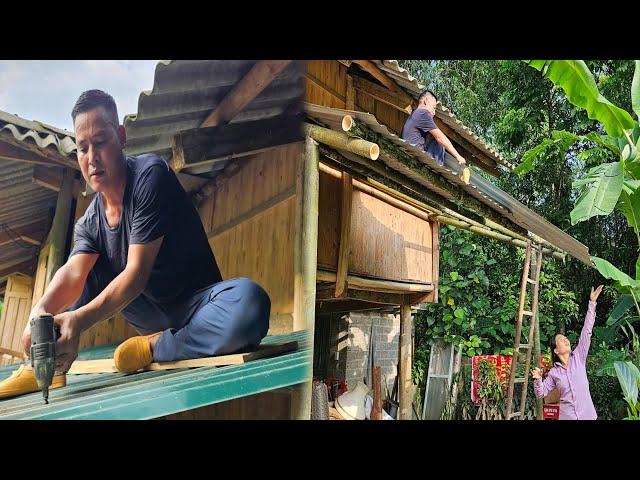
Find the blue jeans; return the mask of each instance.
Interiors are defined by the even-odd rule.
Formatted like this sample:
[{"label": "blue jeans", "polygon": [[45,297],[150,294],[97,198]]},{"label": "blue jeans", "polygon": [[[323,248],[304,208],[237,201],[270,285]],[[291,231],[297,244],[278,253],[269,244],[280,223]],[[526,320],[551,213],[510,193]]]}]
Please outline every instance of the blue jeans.
[{"label": "blue jeans", "polygon": [[[196,292],[188,301],[174,305],[160,305],[138,298],[123,310],[124,317],[139,332],[145,334],[162,331],[153,351],[154,362],[162,362],[228,354],[238,352],[255,350],[268,332],[271,303],[268,295],[260,285],[248,278],[234,278],[219,282]],[[102,291],[106,285],[95,276],[88,279],[80,299],[68,310],[74,310],[86,304]]]},{"label": "blue jeans", "polygon": [[270,300],[267,294],[257,283],[245,278],[235,278],[214,284],[202,297],[202,304],[187,324],[180,329],[170,328],[163,331],[154,348],[153,356],[155,361],[162,362],[228,354],[242,351],[255,350],[266,335],[269,327]]}]

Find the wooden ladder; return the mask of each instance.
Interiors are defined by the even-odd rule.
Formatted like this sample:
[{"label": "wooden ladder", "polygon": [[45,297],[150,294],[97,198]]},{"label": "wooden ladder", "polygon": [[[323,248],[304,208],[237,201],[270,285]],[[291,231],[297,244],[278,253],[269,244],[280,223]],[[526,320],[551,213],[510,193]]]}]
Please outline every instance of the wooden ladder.
[{"label": "wooden ladder", "polygon": [[[515,335],[515,339],[508,388],[506,416],[509,420],[516,417],[523,420],[525,414],[529,372],[533,346],[535,329],[537,329],[539,280],[542,263],[542,246],[533,247],[529,239],[526,247],[525,260],[521,284],[519,306]],[[521,349],[526,350],[526,359],[523,377],[516,378],[519,354]],[[525,315],[530,317],[528,340],[526,344],[521,344],[522,322]],[[512,412],[515,384],[521,384],[522,388],[521,392],[520,405],[518,411]],[[528,284],[533,285],[530,310],[525,310],[525,306]],[[528,278],[533,254],[535,263],[534,267],[533,278]]]}]

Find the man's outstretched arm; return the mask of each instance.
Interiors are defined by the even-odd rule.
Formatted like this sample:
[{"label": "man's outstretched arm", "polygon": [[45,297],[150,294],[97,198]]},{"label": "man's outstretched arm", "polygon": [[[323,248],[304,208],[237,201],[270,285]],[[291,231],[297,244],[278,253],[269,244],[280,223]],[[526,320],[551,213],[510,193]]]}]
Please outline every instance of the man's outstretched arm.
[{"label": "man's outstretched arm", "polygon": [[466,163],[466,160],[459,153],[448,138],[438,127],[429,131],[436,141],[440,144],[461,164]]},{"label": "man's outstretched arm", "polygon": [[145,244],[133,244],[129,246],[126,268],[108,284],[103,291],[90,302],[74,311],[60,314],[55,317],[55,323],[60,325],[61,335],[56,347],[57,365],[58,370],[66,373],[77,356],[80,334],[95,324],[111,317],[123,309],[145,289],[153,266],[164,237],[161,237],[153,241]]},{"label": "man's outstretched arm", "polygon": [[70,306],[80,297],[88,275],[98,259],[99,254],[79,253],[69,258],[66,263],[57,270],[41,298],[32,309],[30,317],[44,313],[55,315],[65,310]]}]

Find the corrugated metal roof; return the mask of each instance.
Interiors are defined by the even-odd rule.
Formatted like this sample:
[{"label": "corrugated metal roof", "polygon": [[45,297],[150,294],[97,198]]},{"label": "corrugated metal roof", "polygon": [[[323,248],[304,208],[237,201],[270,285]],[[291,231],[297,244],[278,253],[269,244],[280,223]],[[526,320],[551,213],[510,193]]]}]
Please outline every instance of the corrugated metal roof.
[{"label": "corrugated metal roof", "polygon": [[[10,158],[0,156],[0,234],[13,240],[0,246],[0,273],[27,261],[31,262],[30,268],[20,270],[24,273],[31,273],[34,269],[37,259],[38,247],[20,240],[16,234],[23,226],[41,223],[43,232],[50,224],[54,213],[57,196],[56,192],[32,183],[34,167],[37,163],[47,166],[61,167],[66,166],[78,169],[74,133],[39,122],[28,120],[0,110],[0,143],[9,149]],[[21,161],[15,159],[26,159]]]},{"label": "corrugated metal roof", "polygon": [[[140,93],[137,114],[126,116],[124,122],[127,133],[126,154],[156,153],[169,162],[172,155],[171,144],[173,135],[182,131],[199,127],[202,123],[233,87],[255,64],[256,60],[222,60],[188,61],[160,61],[156,67],[153,90]],[[302,63],[298,61],[294,61],[278,75],[270,85],[266,88],[233,119],[231,123],[235,123],[270,118],[281,114],[295,102],[302,98],[304,85]],[[225,168],[228,161],[215,163],[215,169],[205,175],[212,179],[216,172]]]},{"label": "corrugated metal roof", "polygon": [[[450,110],[443,106],[439,105],[436,112],[436,118],[440,120],[448,126],[456,131],[464,138],[498,163],[513,170],[514,166],[509,162],[499,153],[488,145],[458,119]],[[419,95],[426,87],[419,83],[417,79],[410,75],[406,69],[400,67],[397,60],[372,60],[375,64],[413,97],[417,99]]]},{"label": "corrugated metal roof", "polygon": [[37,259],[38,247],[20,239],[17,234],[23,226],[34,224],[41,224],[43,235],[50,224],[55,208],[57,196],[56,192],[32,183],[34,164],[16,161],[0,160],[0,233],[14,240],[0,245],[0,272],[10,269],[12,265],[19,265],[26,261],[31,261],[29,269],[22,269],[23,273],[32,273]]},{"label": "corrugated metal roof", "polygon": [[[299,341],[298,350],[280,356],[255,360],[244,364],[216,368],[210,367],[164,371],[153,371],[131,374],[114,373],[104,374],[68,375],[66,387],[50,391],[50,403],[45,405],[40,392],[0,401],[0,419],[152,419],[233,399],[293,385],[311,380],[311,355],[309,334],[306,330],[286,335],[267,337],[262,343],[277,343],[295,340]],[[115,345],[84,349],[77,358],[83,360],[112,357]],[[17,366],[0,367],[0,380],[6,379]]]},{"label": "corrugated metal roof", "polygon": [[[510,221],[531,232],[578,259],[590,265],[591,263],[588,248],[479,175],[472,171],[469,185],[464,184],[458,177],[458,163],[447,153],[444,166],[439,166],[431,156],[419,148],[410,144],[390,131],[383,125],[379,123],[373,114],[305,104],[307,115],[314,120],[336,131],[342,131],[342,120],[345,115],[349,115],[370,130],[379,134],[406,153],[418,159],[430,169],[439,174],[445,179],[491,208]],[[452,197],[449,193],[432,185],[417,172],[381,152],[380,159],[391,168],[448,198]]]},{"label": "corrugated metal roof", "polygon": [[27,120],[15,115],[6,112],[0,111],[0,135],[6,140],[11,141],[9,134],[18,142],[36,147],[44,151],[48,151],[59,155],[61,162],[73,167],[78,168],[75,162],[77,157],[76,152],[75,137],[73,133],[66,130],[57,128],[40,122]]}]

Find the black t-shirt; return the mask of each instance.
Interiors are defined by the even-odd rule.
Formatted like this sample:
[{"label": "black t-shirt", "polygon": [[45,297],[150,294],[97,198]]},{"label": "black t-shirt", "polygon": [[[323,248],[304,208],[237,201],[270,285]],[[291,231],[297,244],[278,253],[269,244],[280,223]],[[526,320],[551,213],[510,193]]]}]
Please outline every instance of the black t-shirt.
[{"label": "black t-shirt", "polygon": [[[189,301],[195,293],[222,280],[221,274],[197,211],[172,170],[163,159],[154,154],[146,154],[136,157],[127,157],[127,181],[124,195],[122,216],[118,225],[112,229],[107,221],[100,193],[96,193],[95,197],[84,214],[75,224],[75,244],[70,256],[83,252],[101,254],[94,267],[102,283],[108,283],[125,269],[129,244],[145,244],[164,236],[147,285],[141,295],[131,302],[123,312],[128,320],[137,323],[132,317],[171,311],[172,307]],[[182,319],[166,319],[158,325],[166,329]]]},{"label": "black t-shirt", "polygon": [[444,162],[444,156],[445,152],[444,147],[437,142],[429,132],[434,129],[438,128],[434,121],[431,113],[425,109],[421,108],[414,110],[407,119],[403,127],[401,137],[411,144],[417,145],[423,150],[431,155],[441,166]]}]

